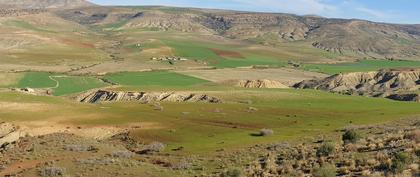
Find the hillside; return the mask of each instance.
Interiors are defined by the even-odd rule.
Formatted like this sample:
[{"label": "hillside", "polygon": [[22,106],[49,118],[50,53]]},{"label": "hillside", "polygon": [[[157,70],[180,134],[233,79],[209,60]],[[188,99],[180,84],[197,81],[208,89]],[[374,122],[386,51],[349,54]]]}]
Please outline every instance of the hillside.
[{"label": "hillside", "polygon": [[36,9],[55,8],[72,8],[81,7],[92,6],[93,4],[85,0],[0,0],[0,6],[3,8],[10,8],[31,9]]},{"label": "hillside", "polygon": [[[402,25],[378,23],[360,20],[331,19],[314,16],[298,16],[289,14],[261,13],[206,9],[162,7],[157,6],[141,7],[106,7],[93,5],[86,1],[69,1],[65,0],[45,1],[41,0],[33,1],[16,1],[2,0],[0,4],[4,8],[0,10],[0,52],[2,56],[0,64],[4,71],[19,70],[61,71],[79,73],[94,73],[128,71],[151,69],[194,68],[207,67],[230,68],[260,65],[275,67],[284,66],[288,63],[329,63],[352,62],[363,58],[420,60],[420,25]],[[153,58],[167,58],[169,57],[182,58],[187,59],[179,62],[165,61],[149,61]]]},{"label": "hillside", "polygon": [[338,74],[322,79],[309,80],[298,83],[293,87],[304,89],[316,89],[338,93],[362,95],[378,97],[381,96],[396,100],[407,101],[418,101],[418,94],[414,94],[420,90],[420,70],[380,70],[382,71],[368,72],[361,72],[342,74]]},{"label": "hillside", "polygon": [[236,39],[249,41],[265,45],[274,46],[284,43],[295,43],[299,42],[304,43],[304,47],[315,47],[333,53],[341,55],[362,55],[366,57],[381,58],[418,58],[420,49],[420,35],[420,29],[418,25],[402,25],[378,23],[360,20],[332,19],[310,16],[299,16],[288,14],[257,13],[200,9],[173,8],[167,7],[146,7],[142,8],[130,8],[123,10],[97,8],[83,9],[79,11],[68,11],[60,13],[63,18],[77,21],[82,24],[86,24],[88,19],[89,24],[100,24],[110,22],[112,18],[115,23],[123,21],[120,29],[153,29],[161,31],[177,31],[193,33],[209,33],[222,36],[231,39]]}]

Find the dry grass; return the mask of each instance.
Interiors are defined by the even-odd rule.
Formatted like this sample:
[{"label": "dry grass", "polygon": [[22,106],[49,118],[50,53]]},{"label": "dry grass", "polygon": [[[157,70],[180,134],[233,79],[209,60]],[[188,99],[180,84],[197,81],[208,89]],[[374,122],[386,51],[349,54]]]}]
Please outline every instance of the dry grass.
[{"label": "dry grass", "polygon": [[318,73],[304,71],[285,68],[267,69],[258,69],[236,68],[232,68],[228,69],[204,70],[192,70],[176,71],[179,73],[196,77],[203,79],[208,80],[215,82],[222,82],[230,80],[251,80],[266,79],[271,80],[278,81],[286,85],[292,85],[303,80],[311,79],[317,77],[325,77],[326,75]]}]

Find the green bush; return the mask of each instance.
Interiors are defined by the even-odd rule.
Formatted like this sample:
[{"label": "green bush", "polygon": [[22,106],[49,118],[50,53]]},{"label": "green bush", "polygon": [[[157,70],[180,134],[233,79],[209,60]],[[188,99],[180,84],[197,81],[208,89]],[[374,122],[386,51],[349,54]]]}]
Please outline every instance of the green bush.
[{"label": "green bush", "polygon": [[406,167],[408,163],[409,165],[410,159],[410,158],[409,154],[402,152],[395,154],[393,159],[392,160],[391,170],[395,173],[401,173]]},{"label": "green bush", "polygon": [[316,154],[318,154],[316,155],[320,157],[323,156],[328,156],[334,153],[335,149],[335,145],[331,143],[326,143],[324,144],[318,148]]},{"label": "green bush", "polygon": [[335,177],[336,175],[336,170],[335,166],[328,164],[330,165],[325,165],[319,168],[314,169],[313,174],[314,177]]},{"label": "green bush", "polygon": [[346,143],[356,143],[360,137],[360,135],[354,130],[347,130],[342,136],[342,140]]}]

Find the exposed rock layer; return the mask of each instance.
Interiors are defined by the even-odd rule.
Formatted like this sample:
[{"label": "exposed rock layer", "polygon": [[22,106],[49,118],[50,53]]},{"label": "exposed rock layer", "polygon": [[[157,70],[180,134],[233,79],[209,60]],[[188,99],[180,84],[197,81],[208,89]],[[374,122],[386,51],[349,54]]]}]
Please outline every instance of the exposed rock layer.
[{"label": "exposed rock layer", "polygon": [[78,98],[77,97],[78,101],[88,103],[112,102],[137,101],[142,103],[159,102],[165,101],[168,102],[200,102],[215,103],[219,103],[222,101],[216,97],[212,97],[205,94],[188,93],[178,92],[121,92],[123,91],[118,92],[102,90],[97,91],[91,92],[83,95]]},{"label": "exposed rock layer", "polygon": [[275,81],[263,79],[264,80],[240,80],[237,84],[238,87],[251,88],[290,88],[285,85],[277,81]]},{"label": "exposed rock layer", "polygon": [[418,101],[418,93],[414,93],[420,89],[420,69],[415,69],[411,70],[384,70],[373,72],[361,72],[341,74],[337,74],[323,79],[303,81],[293,86],[296,88],[307,89],[316,89],[320,90],[353,95],[353,94],[377,97],[385,97],[396,100],[405,101]]}]

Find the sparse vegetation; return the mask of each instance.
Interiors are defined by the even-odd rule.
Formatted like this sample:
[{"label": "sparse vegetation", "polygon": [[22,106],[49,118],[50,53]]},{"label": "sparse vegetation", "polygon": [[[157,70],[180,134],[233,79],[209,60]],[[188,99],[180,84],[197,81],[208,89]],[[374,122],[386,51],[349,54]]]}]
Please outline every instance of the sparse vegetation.
[{"label": "sparse vegetation", "polygon": [[46,177],[52,177],[65,176],[65,174],[66,170],[64,168],[58,167],[52,166],[54,167],[46,167],[40,172],[41,176]]},{"label": "sparse vegetation", "polygon": [[221,175],[223,177],[241,177],[242,173],[241,170],[240,170],[236,168],[232,169],[230,169],[226,171],[226,172]]},{"label": "sparse vegetation", "polygon": [[324,156],[329,156],[333,154],[335,150],[335,145],[332,143],[324,143],[324,144],[320,146],[317,150],[316,154],[321,157]]},{"label": "sparse vegetation", "polygon": [[342,136],[342,140],[346,143],[356,143],[360,137],[360,135],[354,130],[346,130],[344,134]]},{"label": "sparse vegetation", "polygon": [[391,170],[395,173],[401,173],[406,167],[409,163],[411,159],[409,158],[411,158],[409,154],[402,152],[400,152],[395,154],[392,160]]},{"label": "sparse vegetation", "polygon": [[336,175],[336,170],[335,166],[334,166],[330,164],[326,164],[321,167],[314,169],[313,174],[314,177],[335,177]]}]

